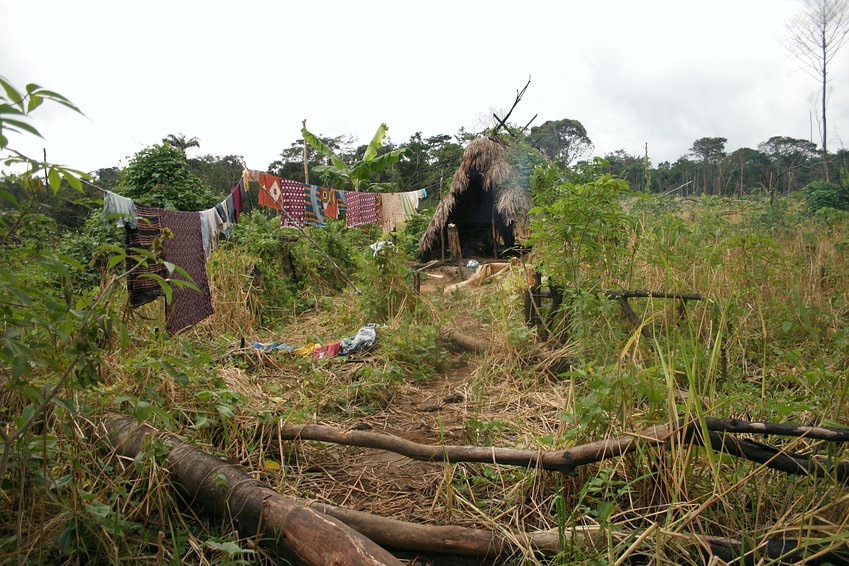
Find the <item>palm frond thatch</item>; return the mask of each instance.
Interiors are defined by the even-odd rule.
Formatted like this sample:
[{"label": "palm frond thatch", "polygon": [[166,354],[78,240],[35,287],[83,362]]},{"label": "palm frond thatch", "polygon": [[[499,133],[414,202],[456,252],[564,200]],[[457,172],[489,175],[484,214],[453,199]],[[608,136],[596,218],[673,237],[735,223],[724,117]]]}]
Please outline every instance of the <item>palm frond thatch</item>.
[{"label": "palm frond thatch", "polygon": [[420,248],[423,253],[431,252],[440,243],[440,237],[448,223],[453,222],[455,218],[468,217],[468,211],[458,209],[459,198],[467,191],[475,188],[486,193],[494,191],[492,202],[495,208],[491,212],[499,230],[511,231],[510,238],[501,238],[512,240],[514,236],[520,238],[526,233],[528,212],[532,205],[528,190],[521,186],[516,169],[509,159],[509,142],[495,137],[481,136],[472,141],[465,149],[462,160],[452,179],[449,192],[440,203],[420,242]]}]

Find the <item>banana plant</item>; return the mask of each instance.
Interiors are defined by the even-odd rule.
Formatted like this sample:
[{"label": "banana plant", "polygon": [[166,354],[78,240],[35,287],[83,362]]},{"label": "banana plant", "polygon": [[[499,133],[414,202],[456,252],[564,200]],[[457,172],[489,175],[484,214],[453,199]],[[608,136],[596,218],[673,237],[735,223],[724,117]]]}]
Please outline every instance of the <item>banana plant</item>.
[{"label": "banana plant", "polygon": [[382,123],[378,128],[371,141],[368,145],[361,160],[350,166],[315,135],[309,132],[306,128],[302,128],[301,132],[306,142],[320,154],[330,160],[330,165],[318,165],[313,168],[327,183],[334,184],[341,188],[351,187],[356,191],[377,192],[391,188],[391,184],[371,182],[377,175],[388,167],[411,155],[411,151],[407,148],[396,149],[381,155],[377,155],[388,130],[387,124]]}]

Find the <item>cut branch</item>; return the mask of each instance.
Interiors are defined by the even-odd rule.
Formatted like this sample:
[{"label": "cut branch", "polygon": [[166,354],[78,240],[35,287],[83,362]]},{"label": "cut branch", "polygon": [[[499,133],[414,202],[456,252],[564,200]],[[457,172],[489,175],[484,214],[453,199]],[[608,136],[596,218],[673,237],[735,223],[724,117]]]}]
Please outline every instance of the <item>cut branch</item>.
[{"label": "cut branch", "polygon": [[346,564],[368,566],[387,564],[400,566],[401,562],[379,546],[341,522],[302,505],[291,498],[283,497],[270,487],[248,475],[238,465],[232,465],[210,455],[170,434],[161,432],[132,418],[112,417],[103,421],[96,433],[120,455],[132,459],[143,453],[147,445],[156,440],[165,441],[170,447],[164,464],[171,480],[192,506],[199,505],[214,515],[234,525],[241,535],[247,537],[258,536],[260,543],[288,559],[310,565],[327,565]]},{"label": "cut branch", "polygon": [[[593,442],[561,450],[549,451],[511,448],[422,444],[384,433],[336,428],[322,425],[290,425],[279,423],[277,431],[283,440],[309,440],[390,451],[420,461],[455,463],[460,462],[474,462],[519,466],[571,473],[575,468],[632,452],[639,446],[659,446],[671,439],[705,445],[697,423],[690,421],[673,428],[668,425],[655,425],[635,434]],[[775,448],[746,439],[740,440],[711,431],[711,426],[730,433],[735,426],[740,432],[802,436],[840,442],[849,434],[848,429],[830,429],[771,423],[754,423],[732,419],[712,419],[707,422],[710,445],[714,450],[762,464],[766,467],[797,475],[823,475],[834,474],[839,481],[849,483],[849,462],[824,462],[808,456],[786,454]]]}]

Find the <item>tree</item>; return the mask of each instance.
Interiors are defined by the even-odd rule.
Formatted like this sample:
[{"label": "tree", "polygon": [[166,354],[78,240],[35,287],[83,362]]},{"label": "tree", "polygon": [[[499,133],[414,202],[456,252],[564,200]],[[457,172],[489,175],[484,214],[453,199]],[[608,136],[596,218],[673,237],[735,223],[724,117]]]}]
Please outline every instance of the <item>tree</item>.
[{"label": "tree", "polygon": [[184,155],[185,155],[188,148],[200,148],[199,139],[196,137],[187,138],[184,134],[180,133],[178,135],[170,134],[161,140],[166,144],[181,150]]},{"label": "tree", "polygon": [[590,151],[593,145],[583,125],[578,120],[570,119],[562,119],[554,121],[547,121],[540,126],[531,128],[529,137],[531,145],[562,166],[567,167]]},{"label": "tree", "polygon": [[[703,165],[703,193],[720,193],[721,178],[717,178],[716,174],[712,174],[711,167],[717,165],[725,155],[725,144],[728,140],[723,137],[704,137],[696,140],[690,150],[693,156],[701,158]],[[714,187],[710,191],[709,187]]]},{"label": "tree", "polygon": [[371,141],[365,148],[361,159],[352,165],[348,164],[319,138],[303,127],[301,131],[304,138],[319,154],[330,160],[330,165],[318,165],[313,169],[327,182],[333,183],[338,188],[351,188],[355,191],[362,191],[378,192],[396,188],[394,183],[380,183],[373,181],[383,170],[405,158],[409,158],[411,151],[407,148],[394,149],[386,153],[380,154],[380,150],[388,128],[385,123],[379,126]]},{"label": "tree", "polygon": [[198,176],[190,171],[183,151],[169,144],[161,144],[146,148],[135,154],[128,165],[122,172],[118,192],[138,202],[152,206],[182,210],[203,210],[215,204],[218,199],[211,193]]},{"label": "tree", "polygon": [[759,145],[758,149],[770,157],[771,164],[767,184],[771,192],[781,178],[785,177],[785,193],[796,189],[798,178],[798,172],[807,167],[810,159],[816,155],[816,145],[806,140],[783,136],[774,136]]},{"label": "tree", "polygon": [[197,175],[212,192],[216,194],[225,195],[229,193],[233,186],[241,177],[244,159],[238,155],[229,155],[223,156],[209,154],[194,158],[187,159],[188,170]]},{"label": "tree", "polygon": [[827,100],[828,66],[834,57],[849,37],[849,3],[845,0],[804,0],[803,9],[787,23],[789,42],[787,47],[820,82],[821,90],[821,131],[823,166],[826,180],[828,180],[827,119],[826,112]]}]

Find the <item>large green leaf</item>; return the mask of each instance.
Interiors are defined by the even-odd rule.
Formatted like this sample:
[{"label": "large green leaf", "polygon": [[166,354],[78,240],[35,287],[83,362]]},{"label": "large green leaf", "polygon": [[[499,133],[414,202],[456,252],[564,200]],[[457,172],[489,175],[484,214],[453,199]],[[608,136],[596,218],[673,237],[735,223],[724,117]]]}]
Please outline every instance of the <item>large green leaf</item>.
[{"label": "large green leaf", "polygon": [[316,136],[309,132],[306,128],[302,128],[301,132],[308,144],[321,154],[331,160],[333,166],[339,169],[348,169],[347,164],[338,156]]},{"label": "large green leaf", "polygon": [[413,154],[409,148],[400,148],[374,158],[368,161],[362,160],[354,166],[351,171],[351,178],[362,180],[366,180],[390,166],[401,161],[402,158],[409,157]]},{"label": "large green leaf", "polygon": [[389,127],[383,122],[378,128],[369,144],[364,152],[363,161],[370,161],[376,157],[383,140]]}]

